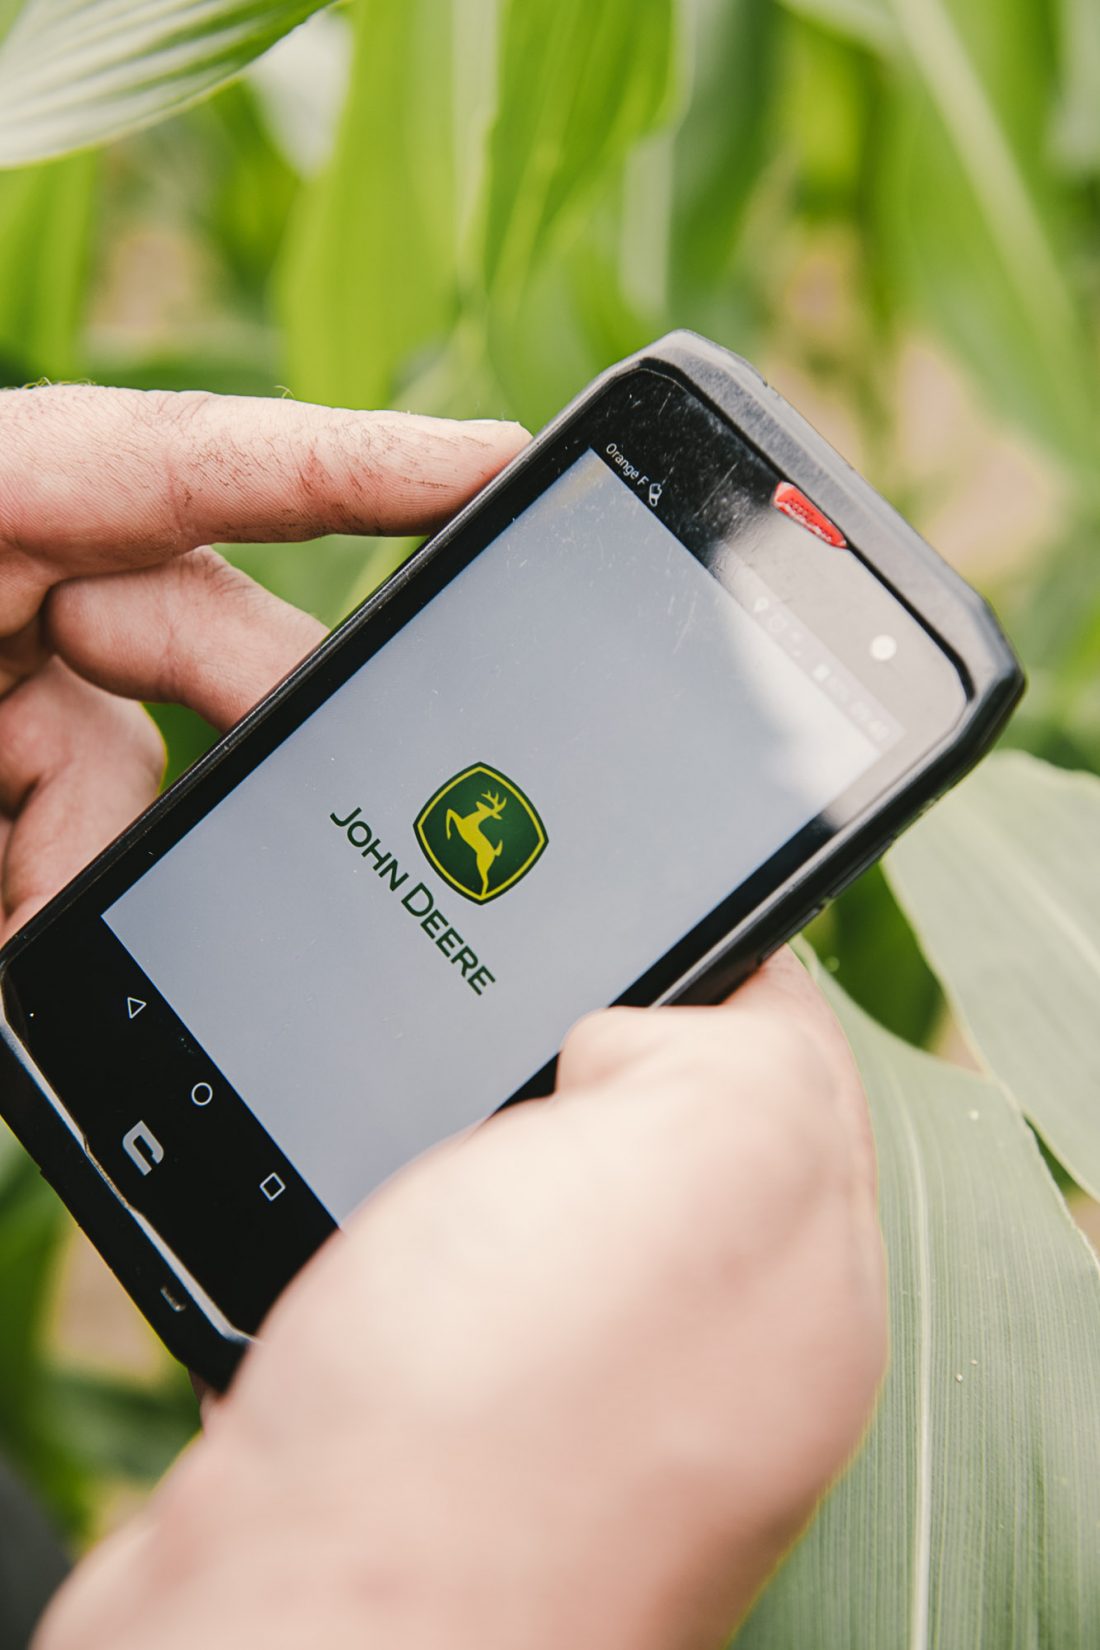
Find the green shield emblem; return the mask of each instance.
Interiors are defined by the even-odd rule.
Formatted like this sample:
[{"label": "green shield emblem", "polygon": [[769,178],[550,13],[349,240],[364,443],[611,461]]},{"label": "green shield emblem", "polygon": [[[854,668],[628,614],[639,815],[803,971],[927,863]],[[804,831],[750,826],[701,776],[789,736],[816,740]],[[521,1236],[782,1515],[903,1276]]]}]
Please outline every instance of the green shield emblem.
[{"label": "green shield emblem", "polygon": [[451,886],[475,903],[487,903],[518,883],[532,868],[547,845],[547,833],[534,806],[521,789],[499,771],[479,763],[453,776],[431,797],[415,822],[415,835],[431,865]]}]

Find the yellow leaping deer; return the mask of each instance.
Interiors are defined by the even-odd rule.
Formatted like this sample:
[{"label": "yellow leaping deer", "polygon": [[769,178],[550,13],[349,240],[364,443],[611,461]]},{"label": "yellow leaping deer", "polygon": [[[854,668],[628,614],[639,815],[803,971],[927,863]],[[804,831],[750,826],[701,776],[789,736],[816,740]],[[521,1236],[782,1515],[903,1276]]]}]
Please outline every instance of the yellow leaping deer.
[{"label": "yellow leaping deer", "polygon": [[482,885],[481,895],[483,899],[487,896],[489,873],[496,859],[502,851],[503,842],[493,844],[483,833],[482,822],[491,818],[499,821],[507,800],[492,793],[483,793],[483,797],[469,814],[461,817],[454,809],[448,809],[446,816],[446,837],[450,839],[453,825],[461,837],[474,851]]}]

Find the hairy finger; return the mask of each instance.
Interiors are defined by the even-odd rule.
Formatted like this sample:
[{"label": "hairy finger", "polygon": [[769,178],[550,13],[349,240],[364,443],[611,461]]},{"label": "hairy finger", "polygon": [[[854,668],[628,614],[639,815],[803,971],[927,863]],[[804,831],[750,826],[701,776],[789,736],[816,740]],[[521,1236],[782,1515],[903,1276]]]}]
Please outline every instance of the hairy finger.
[{"label": "hairy finger", "polygon": [[305,539],[329,532],[404,533],[426,530],[445,520],[523,447],[527,437],[519,426],[490,421],[465,423],[406,414],[333,409],[287,400],[99,388],[75,385],[0,392],[0,633],[10,634],[29,622],[46,588],[65,576],[148,565],[207,543]]}]

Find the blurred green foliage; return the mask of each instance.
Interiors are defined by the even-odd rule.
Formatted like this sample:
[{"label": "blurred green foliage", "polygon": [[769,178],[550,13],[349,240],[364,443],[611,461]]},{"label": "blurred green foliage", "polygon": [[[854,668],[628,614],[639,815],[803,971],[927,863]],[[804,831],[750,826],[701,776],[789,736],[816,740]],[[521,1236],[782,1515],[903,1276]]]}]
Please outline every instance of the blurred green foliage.
[{"label": "blurred green foliage", "polygon": [[[1033,688],[1009,738],[1059,763],[1100,769],[1100,48],[1095,0],[906,0],[386,0],[359,0],[317,17],[248,76],[196,108],[100,152],[0,174],[0,377],[11,383],[57,378],[272,394],[541,423],[603,366],[674,324],[694,327],[755,360],[922,529],[992,596],[1022,647]],[[110,1382],[43,1373],[51,1279],[66,1229],[35,1175],[8,1160],[0,1188],[0,1424],[11,1449],[77,1533],[85,1527],[97,1478],[155,1472],[190,1424],[178,1384],[134,1396]],[[890,1028],[923,1043],[936,1026],[942,1000],[879,874],[863,879],[815,928],[815,944],[850,992]],[[233,557],[285,596],[333,623],[395,566],[409,546],[340,539],[315,547],[247,547]],[[175,773],[203,748],[208,732],[179,710],[161,714]]]}]

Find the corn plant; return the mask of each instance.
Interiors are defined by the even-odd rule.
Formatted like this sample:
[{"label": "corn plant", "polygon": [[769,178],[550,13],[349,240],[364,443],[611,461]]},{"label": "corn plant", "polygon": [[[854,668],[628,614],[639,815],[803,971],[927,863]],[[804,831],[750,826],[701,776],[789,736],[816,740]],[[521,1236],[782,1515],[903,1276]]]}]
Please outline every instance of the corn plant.
[{"label": "corn plant", "polygon": [[[599,0],[358,0],[346,7],[216,0],[0,0],[0,379],[14,384],[43,376],[235,390],[540,423],[600,368],[671,325],[691,325],[759,361],[796,402],[808,391],[863,469],[923,527],[967,477],[965,453],[922,466],[911,451],[913,349],[931,352],[941,375],[916,412],[934,425],[955,383],[1012,442],[1013,465],[1041,467],[1052,503],[1013,573],[994,556],[983,577],[1022,645],[1033,689],[1008,738],[1026,750],[999,753],[923,822],[813,930],[822,975],[861,1062],[874,1114],[892,1298],[892,1368],[865,1446],[738,1635],[738,1646],[1082,1647],[1099,1639],[1100,1283],[1095,1256],[1069,1216],[1085,1193],[1100,1198],[1100,1037],[1094,1005],[1100,977],[1100,717],[1100,464],[1100,23],[1087,0]],[[142,1386],[59,1367],[47,1332],[52,1281],[65,1231],[54,1203],[12,1147],[0,1156],[0,1425],[6,1446],[79,1533],[106,1478],[152,1476],[192,1424],[179,1384]],[[335,538],[314,549],[251,546],[231,553],[279,592],[334,622],[396,564],[409,546]],[[158,707],[177,771],[209,736],[183,714]],[[972,1070],[929,1052],[948,1016]]]}]

